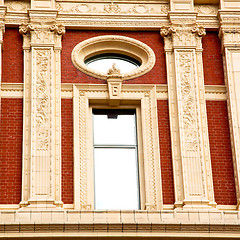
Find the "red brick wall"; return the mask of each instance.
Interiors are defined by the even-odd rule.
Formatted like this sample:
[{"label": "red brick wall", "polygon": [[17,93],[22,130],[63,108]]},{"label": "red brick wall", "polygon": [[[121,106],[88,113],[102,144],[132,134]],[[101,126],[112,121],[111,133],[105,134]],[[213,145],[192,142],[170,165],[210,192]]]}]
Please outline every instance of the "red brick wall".
[{"label": "red brick wall", "polygon": [[62,105],[61,109],[62,113],[61,118],[62,116],[62,134],[61,138],[62,144],[62,200],[64,204],[72,204],[73,202],[73,104],[72,99],[62,99]]},{"label": "red brick wall", "polygon": [[164,45],[163,40],[158,32],[143,32],[109,31],[81,31],[67,30],[66,34],[63,36],[63,40],[62,45],[63,46],[62,53],[62,83],[105,83],[105,81],[103,80],[96,79],[85,74],[75,68],[71,61],[71,53],[74,47],[79,43],[87,39],[98,36],[105,35],[118,35],[130,37],[141,41],[149,46],[155,52],[156,58],[156,63],[153,69],[148,73],[136,79],[129,80],[124,83],[130,83],[163,84],[167,84],[166,71],[166,66],[164,52]]},{"label": "red brick wall", "polygon": [[228,205],[237,204],[236,200],[235,185],[233,167],[231,147],[229,126],[227,108],[227,103],[224,101],[207,101],[207,113],[208,121],[209,137],[211,158],[213,179],[214,188],[215,200],[218,204]]},{"label": "red brick wall", "polygon": [[218,32],[207,32],[207,35],[204,37],[202,42],[203,46],[203,59],[204,75],[205,85],[225,85],[224,80],[223,65],[223,61],[221,53],[221,42],[218,36]]},{"label": "red brick wall", "polygon": [[23,44],[22,37],[19,33],[17,29],[6,28],[6,30],[4,34],[3,44],[2,59],[2,82],[6,82],[21,83],[23,82],[23,53],[22,46]]},{"label": "red brick wall", "polygon": [[22,144],[23,112],[23,99],[8,99],[2,98],[1,101],[0,141],[0,204],[18,204],[21,200],[21,190],[22,162]]},{"label": "red brick wall", "polygon": [[159,135],[160,149],[161,167],[162,183],[163,199],[163,203],[166,204],[174,204],[175,200],[174,193],[173,170],[172,163],[171,146],[170,129],[169,116],[168,101],[166,100],[158,100],[157,104],[158,112],[158,119]]}]

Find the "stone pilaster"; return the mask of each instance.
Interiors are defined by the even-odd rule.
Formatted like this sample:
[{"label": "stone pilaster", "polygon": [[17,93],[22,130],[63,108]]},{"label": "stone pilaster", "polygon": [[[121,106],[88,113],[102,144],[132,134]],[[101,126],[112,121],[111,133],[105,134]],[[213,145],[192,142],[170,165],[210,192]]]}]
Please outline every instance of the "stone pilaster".
[{"label": "stone pilaster", "polygon": [[173,12],[169,14],[171,23],[171,27],[162,27],[161,34],[165,40],[165,47],[168,77],[168,84],[169,104],[172,145],[172,150],[174,174],[176,207],[193,208],[209,207],[215,205],[214,198],[211,170],[210,154],[208,138],[206,110],[205,102],[203,69],[202,58],[202,45],[201,40],[205,33],[205,29],[196,25],[196,13],[192,12]]},{"label": "stone pilaster", "polygon": [[[234,171],[238,209],[240,204],[240,94],[240,81],[239,83],[240,75],[240,10],[235,11],[221,10],[219,13],[220,23],[221,23],[219,36],[221,37],[222,43],[222,49],[224,58],[225,76],[226,85],[228,93],[228,105],[230,125],[232,147],[233,159]],[[226,5],[225,1],[221,1]]]},{"label": "stone pilaster", "polygon": [[23,154],[23,167],[22,206],[37,207],[54,207],[62,205],[61,198],[61,125],[60,119],[61,113],[61,98],[60,94],[61,88],[60,56],[61,46],[61,37],[65,32],[64,26],[55,23],[57,11],[43,11],[31,10],[29,13],[30,19],[30,23],[21,25],[19,31],[23,34],[24,62],[25,66],[24,71],[24,121]]}]

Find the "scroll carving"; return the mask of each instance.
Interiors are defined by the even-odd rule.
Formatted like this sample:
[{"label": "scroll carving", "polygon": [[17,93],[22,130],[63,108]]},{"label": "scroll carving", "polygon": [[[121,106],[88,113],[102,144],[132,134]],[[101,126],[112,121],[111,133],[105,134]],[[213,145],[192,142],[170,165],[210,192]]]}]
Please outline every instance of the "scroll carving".
[{"label": "scroll carving", "polygon": [[49,28],[50,30],[51,31],[58,34],[59,35],[64,35],[65,33],[65,27],[61,24],[57,24],[55,23]]},{"label": "scroll carving", "polygon": [[29,33],[29,32],[34,30],[34,28],[32,24],[26,23],[22,23],[19,28],[19,33],[23,35]]},{"label": "scroll carving", "polygon": [[195,33],[200,37],[202,37],[206,35],[206,31],[205,28],[201,27],[194,27],[192,30],[193,33]]},{"label": "scroll carving", "polygon": [[163,26],[160,31],[160,35],[163,37],[168,37],[166,36],[173,35],[171,34],[176,32],[176,31],[173,27],[169,27]]}]

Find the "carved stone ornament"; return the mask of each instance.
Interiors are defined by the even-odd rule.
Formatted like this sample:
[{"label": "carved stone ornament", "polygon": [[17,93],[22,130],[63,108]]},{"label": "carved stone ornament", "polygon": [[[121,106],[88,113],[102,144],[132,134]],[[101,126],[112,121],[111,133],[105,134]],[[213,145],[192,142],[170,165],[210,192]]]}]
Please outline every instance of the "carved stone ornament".
[{"label": "carved stone ornament", "polygon": [[120,69],[119,70],[116,66],[116,63],[113,63],[112,67],[108,70],[107,74],[110,75],[114,75],[112,76],[116,75],[117,75],[117,76],[121,74]]},{"label": "carved stone ornament", "polygon": [[66,31],[65,32],[65,27],[63,25],[54,23],[49,29],[51,30],[49,31],[51,31],[58,34],[59,35],[64,35]]},{"label": "carved stone ornament", "polygon": [[19,28],[19,33],[22,34],[27,34],[29,32],[34,30],[34,27],[29,23],[22,23]]},{"label": "carved stone ornament", "polygon": [[200,37],[202,37],[206,35],[206,31],[205,28],[201,27],[194,27],[192,30],[193,33],[195,33]]},{"label": "carved stone ornament", "polygon": [[160,31],[160,35],[163,37],[168,37],[166,36],[173,35],[171,34],[176,32],[176,31],[173,27],[169,27],[163,26],[165,27],[162,27]]},{"label": "carved stone ornament", "polygon": [[[72,61],[75,67],[81,71],[89,75],[97,78],[106,80],[108,78],[108,74],[101,72],[96,71],[93,69],[87,66],[84,62],[89,56],[93,56],[102,53],[119,53],[125,55],[130,56],[138,60],[142,65],[132,71],[121,74],[123,80],[126,80],[138,77],[150,71],[153,67],[155,63],[155,55],[152,49],[145,44],[137,40],[128,37],[112,35],[107,35],[105,36],[95,37],[84,41],[76,45],[72,52]],[[114,73],[117,71],[112,69],[110,72]]]},{"label": "carved stone ornament", "polygon": [[88,3],[66,3],[62,2],[64,3],[58,3],[56,4],[56,8],[59,12],[64,13],[75,13],[80,14],[84,13],[97,14],[121,15],[119,14],[140,15],[149,15],[153,14],[156,15],[156,14],[160,15],[167,14],[169,11],[169,4],[164,3],[162,4],[132,4],[128,2],[129,3],[117,3],[113,2],[109,3],[100,2]]}]

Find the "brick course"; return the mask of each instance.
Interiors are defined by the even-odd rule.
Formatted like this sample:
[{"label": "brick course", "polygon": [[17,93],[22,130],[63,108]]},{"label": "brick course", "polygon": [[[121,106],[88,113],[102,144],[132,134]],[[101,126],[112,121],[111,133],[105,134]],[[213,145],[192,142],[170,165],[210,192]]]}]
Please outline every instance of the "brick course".
[{"label": "brick course", "polygon": [[75,68],[71,61],[71,53],[74,47],[79,43],[87,39],[98,36],[107,35],[119,35],[133,38],[142,42],[148,45],[155,52],[156,58],[156,63],[153,69],[148,73],[140,77],[131,80],[125,81],[125,83],[136,84],[167,84],[166,71],[166,66],[164,52],[164,45],[163,40],[158,32],[144,32],[110,31],[83,31],[67,30],[66,34],[63,36],[62,47],[63,45],[61,62],[62,72],[62,82],[65,83],[105,83],[105,81],[94,78],[87,75],[81,72]]},{"label": "brick course", "polygon": [[62,120],[61,124],[62,128],[62,134],[61,138],[62,144],[62,200],[64,204],[72,204],[73,202],[73,185],[74,187],[73,180],[73,103],[72,99],[62,99],[61,104],[62,102],[61,109],[62,113],[61,116]]},{"label": "brick course", "polygon": [[237,203],[236,199],[235,184],[234,177],[232,156],[231,147],[229,126],[227,108],[227,103],[224,101],[207,101],[207,111],[208,123],[209,137],[211,158],[212,168],[213,182],[214,188],[215,200],[217,204],[228,205],[233,205]]},{"label": "brick course", "polygon": [[203,57],[204,77],[205,85],[224,85],[224,79],[223,64],[223,60],[221,52],[221,42],[218,36],[218,32],[207,32],[206,36],[202,38],[204,39],[202,40],[203,50]]},{"label": "brick course", "polygon": [[17,204],[21,201],[22,167],[22,140],[23,118],[23,99],[13,99],[1,98],[1,111],[0,134],[0,204]]},{"label": "brick course", "polygon": [[173,170],[172,163],[171,144],[170,129],[169,116],[168,101],[166,100],[157,100],[158,117],[159,139],[160,145],[160,149],[161,169],[162,181],[163,203],[166,204],[174,204],[175,200],[174,193]]},{"label": "brick course", "polygon": [[17,29],[6,28],[4,35],[3,41],[2,62],[2,82],[22,83],[23,81],[23,52],[22,48],[23,42],[22,37],[19,33]]}]

